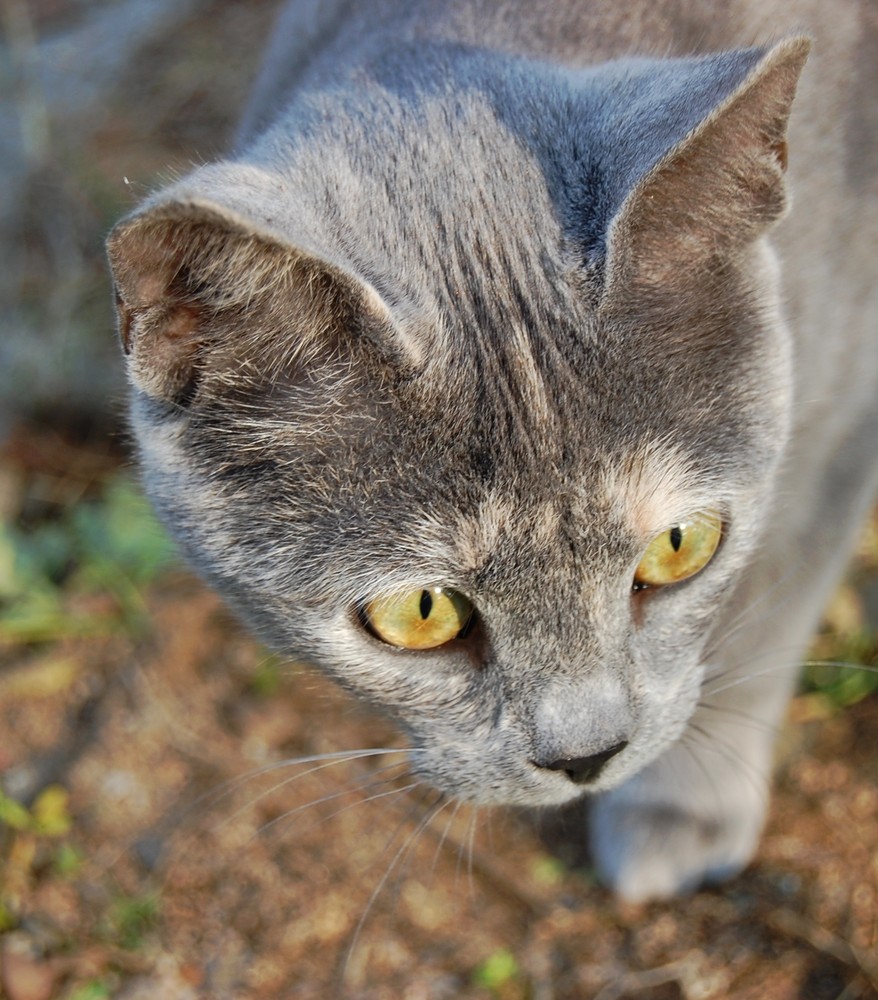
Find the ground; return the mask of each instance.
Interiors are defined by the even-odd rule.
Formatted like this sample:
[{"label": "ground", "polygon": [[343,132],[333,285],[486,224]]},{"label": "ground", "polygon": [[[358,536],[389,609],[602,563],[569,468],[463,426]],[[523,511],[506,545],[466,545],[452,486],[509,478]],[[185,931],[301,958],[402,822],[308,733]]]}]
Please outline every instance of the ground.
[{"label": "ground", "polygon": [[[22,213],[2,238],[20,300],[2,312],[4,345],[16,336],[29,366],[52,359],[35,419],[0,407],[0,998],[7,1000],[271,1000],[288,997],[363,1000],[849,1000],[878,997],[878,699],[874,692],[878,645],[878,520],[867,526],[850,580],[832,605],[813,657],[862,665],[811,674],[782,736],[771,816],[758,856],[746,872],[726,886],[669,904],[632,907],[616,903],[557,837],[559,823],[514,812],[458,809],[407,780],[399,735],[303,666],[281,662],[257,644],[177,561],[139,496],[127,458],[116,388],[100,392],[110,405],[94,406],[94,384],[116,386],[107,282],[100,259],[101,234],[162,171],[175,172],[220,150],[245,93],[272,5],[150,0],[170,20],[152,36],[137,32],[93,57],[78,32],[83,23],[100,35],[106,13],[137,6],[129,0],[6,0],[3,23],[19,66],[34,66],[34,51],[54,68],[58,51],[42,40],[76,35],[72,68],[55,89],[69,104],[40,110],[35,88],[18,87],[0,115],[12,107],[30,140],[19,174],[3,174],[5,195]],[[63,327],[69,373],[44,339]],[[29,390],[38,383],[6,366],[5,375]],[[95,77],[104,81],[101,94],[73,87]],[[81,376],[85,397],[59,390]],[[577,841],[576,819],[566,819],[566,840]]]}]

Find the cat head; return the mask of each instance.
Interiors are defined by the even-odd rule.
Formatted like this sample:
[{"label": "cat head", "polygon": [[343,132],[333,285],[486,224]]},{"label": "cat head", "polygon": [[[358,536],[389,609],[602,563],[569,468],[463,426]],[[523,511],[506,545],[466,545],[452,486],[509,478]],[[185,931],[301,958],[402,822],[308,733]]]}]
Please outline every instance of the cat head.
[{"label": "cat head", "polygon": [[471,62],[457,53],[458,90],[440,72],[403,90],[379,67],[354,90],[313,95],[240,158],[203,168],[156,197],[117,227],[108,244],[117,288],[120,332],[132,385],[132,421],[149,493],[189,557],[273,646],[323,667],[347,687],[390,711],[411,736],[413,767],[450,794],[473,800],[547,804],[618,784],[677,739],[697,702],[716,614],[760,543],[789,421],[789,342],[779,311],[776,267],[764,235],[785,208],[786,122],[808,44],[801,40],[701,59],[623,62],[571,73],[513,60]]}]

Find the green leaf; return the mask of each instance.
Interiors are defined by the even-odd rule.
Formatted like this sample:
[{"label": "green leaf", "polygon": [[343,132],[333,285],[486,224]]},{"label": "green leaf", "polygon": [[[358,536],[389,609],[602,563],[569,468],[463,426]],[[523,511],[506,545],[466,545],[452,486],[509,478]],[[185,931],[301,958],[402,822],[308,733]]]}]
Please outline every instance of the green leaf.
[{"label": "green leaf", "polygon": [[157,925],[159,917],[159,899],[154,895],[134,897],[124,897],[117,899],[110,912],[108,934],[114,943],[127,950],[135,950],[142,946],[144,936]]},{"label": "green leaf", "polygon": [[59,837],[68,833],[72,824],[68,809],[69,803],[69,792],[60,785],[50,785],[41,792],[34,803],[31,811],[33,818],[35,832],[47,837]]},{"label": "green leaf", "polygon": [[149,582],[175,559],[175,550],[168,536],[159,525],[146,500],[128,480],[119,478],[109,485],[101,502],[81,505],[73,513],[73,525],[80,540],[82,569],[85,574],[96,570],[99,578],[109,570],[111,574],[125,574],[132,582],[142,583]]},{"label": "green leaf", "polygon": [[282,681],[282,661],[277,657],[270,655],[260,662],[250,681],[249,685],[254,694],[267,698],[275,695]]},{"label": "green leaf", "polygon": [[17,921],[12,912],[6,906],[2,898],[0,898],[0,934],[6,931],[13,929],[17,925]]},{"label": "green leaf", "polygon": [[65,877],[76,875],[81,868],[83,863],[83,856],[77,848],[68,843],[61,843],[58,847],[53,859],[53,866],[58,875]]},{"label": "green leaf", "polygon": [[[34,644],[72,636],[103,634],[122,626],[136,631],[146,614],[140,592],[175,560],[173,545],[157,521],[144,497],[126,476],[109,481],[101,498],[81,503],[56,520],[41,523],[27,530],[0,525],[0,644]],[[71,591],[88,594],[106,592],[118,606],[93,617],[67,611]]]},{"label": "green leaf", "polygon": [[849,637],[839,646],[835,657],[838,662],[824,665],[819,662],[809,665],[805,672],[803,688],[807,692],[817,692],[823,695],[834,708],[841,709],[857,703],[878,690],[878,665],[876,661],[875,637],[868,633],[864,632]]},{"label": "green leaf", "polygon": [[105,1000],[111,996],[110,988],[105,984],[98,980],[94,980],[89,983],[83,985],[79,987],[67,997],[67,1000]]},{"label": "green leaf", "polygon": [[492,991],[497,991],[520,974],[519,966],[513,954],[507,949],[499,949],[481,963],[475,970],[472,977],[473,984]]},{"label": "green leaf", "polygon": [[33,829],[34,821],[30,813],[25,806],[0,791],[0,823],[18,831],[24,831]]},{"label": "green leaf", "polygon": [[541,855],[532,864],[532,875],[535,881],[548,886],[558,885],[566,878],[567,870],[563,862],[556,858],[546,855]]}]

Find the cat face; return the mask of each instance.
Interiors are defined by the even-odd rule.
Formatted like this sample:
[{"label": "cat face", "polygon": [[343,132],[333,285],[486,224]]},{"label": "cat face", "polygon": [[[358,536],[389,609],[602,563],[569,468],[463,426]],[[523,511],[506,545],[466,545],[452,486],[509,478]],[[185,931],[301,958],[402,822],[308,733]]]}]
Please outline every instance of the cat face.
[{"label": "cat face", "polygon": [[[402,127],[392,143],[354,124],[334,157],[319,143],[279,169],[260,162],[207,168],[119,229],[111,242],[123,335],[134,385],[133,420],[150,494],[193,562],[273,646],[317,664],[353,691],[389,711],[409,735],[413,770],[453,796],[473,801],[548,805],[619,784],[677,740],[697,702],[719,609],[759,542],[789,415],[787,336],[779,317],[773,261],[758,228],[783,205],[775,144],[777,93],[796,79],[787,57],[747,58],[737,70],[749,83],[749,103],[737,89],[718,115],[646,170],[615,205],[595,205],[591,219],[610,216],[595,240],[570,224],[577,201],[532,134],[525,144],[489,105],[477,103],[453,121],[428,101],[417,110],[431,121],[432,150]],[[441,192],[428,180],[402,184],[404,150],[413,163],[439,157],[447,167]],[[733,193],[717,168],[719,147],[726,151],[728,177],[741,177],[739,155],[760,175]],[[660,210],[700,195],[692,176],[703,177],[703,214]],[[394,176],[393,195],[381,200],[376,178]],[[747,116],[762,115],[773,128],[745,129]],[[718,189],[731,198],[718,227]],[[383,165],[374,164],[375,146],[394,151]]]}]

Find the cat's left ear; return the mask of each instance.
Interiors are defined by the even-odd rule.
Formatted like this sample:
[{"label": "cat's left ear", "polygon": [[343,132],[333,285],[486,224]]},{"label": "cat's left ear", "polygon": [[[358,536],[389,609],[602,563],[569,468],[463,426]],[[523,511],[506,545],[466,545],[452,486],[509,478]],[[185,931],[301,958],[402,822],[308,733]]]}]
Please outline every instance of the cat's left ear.
[{"label": "cat's left ear", "polygon": [[604,308],[635,295],[673,289],[698,278],[749,244],[786,211],[787,199],[784,176],[787,163],[786,131],[796,87],[811,45],[807,37],[786,40],[767,51],[732,92],[656,163],[630,191],[612,221],[608,230],[603,301]]},{"label": "cat's left ear", "polygon": [[419,364],[415,338],[401,330],[390,307],[371,282],[353,270],[341,257],[309,237],[309,227],[294,197],[285,197],[279,180],[256,167],[232,163],[209,166],[163,193],[115,228],[108,240],[108,253],[116,288],[119,331],[130,381],[148,397],[183,408],[241,382],[243,372],[284,374],[293,383],[304,371],[324,371],[355,355],[367,355],[380,369],[407,369]]}]

